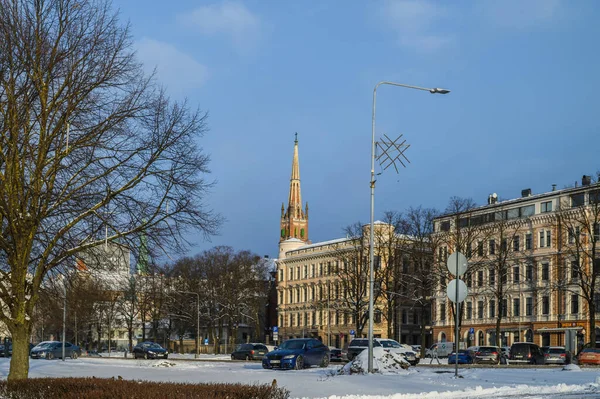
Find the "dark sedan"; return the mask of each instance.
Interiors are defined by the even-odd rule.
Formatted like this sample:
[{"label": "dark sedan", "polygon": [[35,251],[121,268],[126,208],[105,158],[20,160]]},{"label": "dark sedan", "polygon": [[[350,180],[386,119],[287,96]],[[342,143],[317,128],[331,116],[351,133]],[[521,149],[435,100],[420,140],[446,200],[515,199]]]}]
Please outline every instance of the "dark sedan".
[{"label": "dark sedan", "polygon": [[239,345],[233,353],[232,351],[231,358],[233,360],[256,360],[260,359],[269,352],[267,348],[264,344],[250,343]]},{"label": "dark sedan", "polygon": [[317,339],[307,338],[301,339],[291,339],[284,342],[274,351],[269,352],[262,360],[262,367],[266,369],[275,368],[290,369],[294,369],[298,370],[315,365],[322,367],[328,367],[330,359],[330,352],[329,348]]},{"label": "dark sedan", "polygon": [[[56,358],[62,358],[63,344],[59,341],[45,341],[32,348],[30,352],[30,358],[35,359],[44,358],[49,360]],[[72,344],[68,342],[65,342],[65,357],[71,357],[72,359],[76,359],[81,355],[81,350],[79,346]]]},{"label": "dark sedan", "polygon": [[133,349],[133,355],[135,359],[141,358],[148,359],[154,359],[161,358],[168,359],[168,351],[158,344],[153,342],[143,342],[137,344]]},{"label": "dark sedan", "polygon": [[473,358],[468,350],[459,350],[458,353],[458,357],[457,357],[455,352],[452,352],[448,357],[448,364],[455,364],[458,360],[458,364],[472,364],[473,362]]}]

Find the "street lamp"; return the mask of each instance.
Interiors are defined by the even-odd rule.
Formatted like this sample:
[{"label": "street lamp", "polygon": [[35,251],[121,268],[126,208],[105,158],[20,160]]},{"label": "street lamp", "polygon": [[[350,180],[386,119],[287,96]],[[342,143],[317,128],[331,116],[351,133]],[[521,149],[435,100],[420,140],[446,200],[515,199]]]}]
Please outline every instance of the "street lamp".
[{"label": "street lamp", "polygon": [[426,88],[386,81],[382,81],[376,84],[373,93],[372,120],[371,166],[371,172],[370,189],[371,193],[370,208],[370,227],[369,250],[369,318],[368,341],[368,372],[373,373],[373,294],[374,284],[374,205],[375,183],[375,126],[376,104],[376,98],[377,88],[381,85],[389,85],[419,90],[428,91],[432,94],[448,94],[450,90],[438,88]]},{"label": "street lamp", "polygon": [[199,294],[195,292],[184,291],[180,291],[180,293],[185,294],[189,294],[196,295],[197,299],[197,322],[196,347],[196,351],[195,358],[199,358],[199,351],[200,343],[199,339],[200,339],[199,333],[200,329],[200,305]]}]

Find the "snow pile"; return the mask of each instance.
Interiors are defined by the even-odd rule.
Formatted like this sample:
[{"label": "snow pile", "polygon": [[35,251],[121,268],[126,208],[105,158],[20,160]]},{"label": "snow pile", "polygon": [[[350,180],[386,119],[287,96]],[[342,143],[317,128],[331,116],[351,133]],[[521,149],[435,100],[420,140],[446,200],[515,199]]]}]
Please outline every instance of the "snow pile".
[{"label": "snow pile", "polygon": [[574,364],[570,364],[563,366],[562,370],[565,371],[581,371],[581,369],[578,365]]},{"label": "snow pile", "polygon": [[[382,347],[373,347],[373,371],[382,374],[396,373],[408,369],[410,365],[401,354],[393,353],[385,351]],[[368,371],[368,350],[365,349],[352,361],[348,363],[337,372],[341,375],[356,374],[366,374]]]},{"label": "snow pile", "polygon": [[165,360],[165,361],[160,362],[152,365],[152,367],[173,367],[177,364],[176,363],[170,362]]}]

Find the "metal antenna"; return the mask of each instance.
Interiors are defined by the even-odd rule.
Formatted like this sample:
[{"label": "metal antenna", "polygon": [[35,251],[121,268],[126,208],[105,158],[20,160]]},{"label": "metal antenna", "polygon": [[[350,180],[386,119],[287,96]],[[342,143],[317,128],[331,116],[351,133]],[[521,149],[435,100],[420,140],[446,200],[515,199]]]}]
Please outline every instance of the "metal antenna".
[{"label": "metal antenna", "polygon": [[396,163],[400,163],[403,167],[407,167],[403,160],[410,164],[410,161],[404,153],[411,145],[406,144],[406,140],[400,141],[403,135],[401,134],[394,140],[390,139],[385,133],[384,138],[377,142],[376,143],[377,148],[381,149],[381,154],[375,158],[381,166],[385,170],[391,166],[394,166],[396,173],[399,173],[398,167]]}]

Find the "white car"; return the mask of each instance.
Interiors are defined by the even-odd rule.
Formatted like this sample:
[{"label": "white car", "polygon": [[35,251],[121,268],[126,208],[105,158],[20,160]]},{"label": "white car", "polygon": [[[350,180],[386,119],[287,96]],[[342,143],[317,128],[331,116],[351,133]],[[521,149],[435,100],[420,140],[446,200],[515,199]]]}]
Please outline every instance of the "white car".
[{"label": "white car", "polygon": [[409,363],[414,367],[419,361],[417,355],[409,345],[401,344],[394,340],[390,339],[377,339],[385,351],[393,352],[395,353],[402,354]]}]

